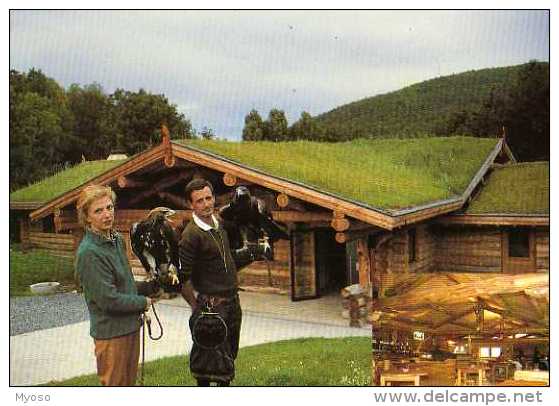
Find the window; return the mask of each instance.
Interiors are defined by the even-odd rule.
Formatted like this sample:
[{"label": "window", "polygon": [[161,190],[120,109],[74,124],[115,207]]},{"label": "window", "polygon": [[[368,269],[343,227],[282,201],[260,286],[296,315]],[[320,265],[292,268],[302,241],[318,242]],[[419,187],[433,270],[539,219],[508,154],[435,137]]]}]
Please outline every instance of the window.
[{"label": "window", "polygon": [[508,233],[508,253],[509,257],[513,257],[530,258],[530,253],[529,247],[530,235],[528,229],[511,229]]},{"label": "window", "polygon": [[408,230],[408,263],[412,263],[416,261],[416,229],[412,229]]},{"label": "window", "polygon": [[480,358],[497,358],[500,356],[501,352],[501,347],[493,347],[484,346],[480,347]]}]

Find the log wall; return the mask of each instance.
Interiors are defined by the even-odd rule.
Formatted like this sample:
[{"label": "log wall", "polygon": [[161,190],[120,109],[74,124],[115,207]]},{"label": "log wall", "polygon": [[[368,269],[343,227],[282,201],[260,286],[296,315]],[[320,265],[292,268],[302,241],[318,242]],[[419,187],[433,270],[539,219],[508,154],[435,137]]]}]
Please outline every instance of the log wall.
[{"label": "log wall", "polygon": [[47,251],[53,255],[67,257],[74,257],[74,239],[72,235],[68,234],[64,234],[46,233],[34,231],[29,231],[28,238],[29,247],[32,248],[42,249]]},{"label": "log wall", "polygon": [[[413,263],[408,261],[408,272],[428,272],[433,270],[435,265],[436,239],[432,231],[428,225],[419,225],[416,229],[416,259]],[[408,252],[407,245],[406,247],[406,255]],[[407,237],[405,242],[408,242]]]},{"label": "log wall", "polygon": [[436,270],[443,272],[502,272],[501,230],[494,228],[468,228],[464,227],[452,228],[444,228],[442,227],[437,229],[436,264]]},{"label": "log wall", "polygon": [[[241,286],[251,286],[266,287],[270,286],[286,290],[290,288],[289,259],[289,241],[279,241],[274,244],[274,261],[270,262],[271,278],[269,277],[267,265],[265,261],[258,261],[243,269],[239,274]],[[150,210],[130,210],[117,210],[115,221],[115,229],[124,237],[128,257],[134,274],[138,276],[144,276],[145,272],[140,262],[131,250],[130,241],[129,230],[132,224],[145,218]],[[72,234],[69,238],[72,242],[72,249],[77,249],[83,235],[81,227],[77,222],[76,211],[67,210],[62,212],[61,219],[61,228],[64,230],[71,230]],[[175,225],[180,224],[183,220],[191,218],[191,210],[176,210],[176,215],[174,218]]]},{"label": "log wall", "polygon": [[436,269],[437,239],[431,227],[426,224],[416,226],[416,261],[409,262],[409,239],[407,230],[395,232],[392,237],[378,248],[372,256],[372,260],[374,267],[374,273],[373,278],[380,282],[379,292],[382,297],[384,290],[393,287],[396,274],[407,273],[429,272]]},{"label": "log wall", "polygon": [[290,279],[289,264],[290,248],[289,241],[285,240],[279,240],[274,245],[274,261],[269,262],[271,274],[271,279],[268,273],[268,264],[264,261],[259,261],[255,262],[243,269],[239,272],[240,284],[242,286],[272,287],[284,290],[290,289]]},{"label": "log wall", "polygon": [[537,272],[549,272],[549,230],[538,230],[535,232],[536,252],[536,268]]}]

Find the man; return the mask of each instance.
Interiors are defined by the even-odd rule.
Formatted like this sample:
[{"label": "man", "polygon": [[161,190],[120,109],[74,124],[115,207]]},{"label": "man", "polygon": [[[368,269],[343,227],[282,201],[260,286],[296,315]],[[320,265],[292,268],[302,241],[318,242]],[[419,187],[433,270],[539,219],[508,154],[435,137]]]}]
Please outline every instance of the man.
[{"label": "man", "polygon": [[[181,273],[188,281],[184,283],[181,293],[193,310],[189,323],[194,342],[190,355],[190,369],[199,386],[209,386],[212,381],[221,386],[228,386],[235,375],[234,363],[238,352],[242,314],[238,294],[237,269],[254,260],[262,251],[262,247],[257,246],[231,252],[227,233],[214,214],[215,199],[212,184],[202,179],[195,179],[188,183],[185,189],[187,203],[193,212],[192,219],[183,231],[179,246],[179,253],[181,261]],[[218,322],[210,341],[215,341],[216,335],[223,334],[224,338],[223,342],[211,343],[199,335],[197,329],[212,316]],[[219,330],[219,323],[224,323],[224,328]]]},{"label": "man", "polygon": [[126,254],[125,246],[122,237],[112,229],[114,222],[114,207],[116,196],[109,186],[90,185],[82,191],[77,202],[78,221],[86,230],[76,254],[76,272],[83,290],[90,317],[90,334],[94,339],[95,352],[97,363],[97,373],[103,386],[133,386],[136,379],[140,349],[139,330],[141,326],[140,315],[151,306],[154,299],[138,294],[138,288],[145,290],[146,295],[150,289],[148,285],[136,286]]}]

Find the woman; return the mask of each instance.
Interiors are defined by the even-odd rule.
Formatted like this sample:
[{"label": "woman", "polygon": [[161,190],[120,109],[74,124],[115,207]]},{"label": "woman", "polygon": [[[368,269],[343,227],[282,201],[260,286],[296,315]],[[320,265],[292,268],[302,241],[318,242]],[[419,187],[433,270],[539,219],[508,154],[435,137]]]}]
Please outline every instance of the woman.
[{"label": "woman", "polygon": [[123,239],[119,234],[113,231],[115,195],[110,187],[94,185],[83,188],[77,202],[78,221],[86,230],[77,252],[76,263],[76,272],[83,290],[90,317],[90,335],[94,338],[95,352],[97,363],[97,373],[103,386],[131,386],[135,383],[138,367],[140,344],[141,313],[148,309],[154,299],[139,294],[128,261]]}]

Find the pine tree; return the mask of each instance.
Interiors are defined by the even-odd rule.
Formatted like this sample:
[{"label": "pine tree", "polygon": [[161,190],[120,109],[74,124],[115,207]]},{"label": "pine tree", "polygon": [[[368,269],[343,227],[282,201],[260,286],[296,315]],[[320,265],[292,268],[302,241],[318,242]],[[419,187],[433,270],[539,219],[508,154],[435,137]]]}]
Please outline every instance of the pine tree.
[{"label": "pine tree", "polygon": [[259,141],[263,139],[263,121],[257,110],[253,109],[245,117],[245,123],[242,134],[242,139],[245,141]]}]

